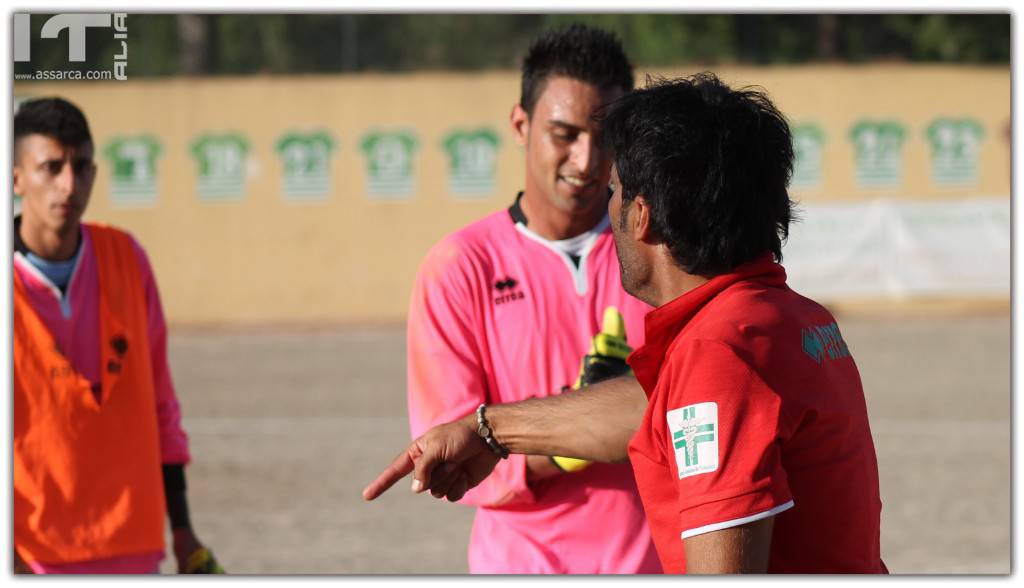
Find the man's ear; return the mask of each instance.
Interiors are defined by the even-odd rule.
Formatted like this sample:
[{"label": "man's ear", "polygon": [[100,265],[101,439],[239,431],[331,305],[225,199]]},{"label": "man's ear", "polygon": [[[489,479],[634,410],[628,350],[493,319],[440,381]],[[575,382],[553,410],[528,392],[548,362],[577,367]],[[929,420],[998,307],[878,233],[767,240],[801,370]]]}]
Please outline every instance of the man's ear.
[{"label": "man's ear", "polygon": [[13,168],[12,189],[13,194],[19,196],[23,196],[20,192],[20,180],[21,176],[20,165],[20,140],[15,140],[12,151]]},{"label": "man's ear", "polygon": [[632,206],[636,209],[632,215],[631,228],[636,239],[645,242],[651,242],[654,237],[651,222],[651,207],[642,194],[637,194],[633,199]]},{"label": "man's ear", "polygon": [[525,147],[528,141],[530,119],[528,114],[520,104],[516,104],[513,108],[510,114],[510,123],[517,143],[521,146]]},{"label": "man's ear", "polygon": [[21,192],[21,173],[20,166],[16,164],[13,168],[12,189],[13,194],[19,196],[24,196]]}]

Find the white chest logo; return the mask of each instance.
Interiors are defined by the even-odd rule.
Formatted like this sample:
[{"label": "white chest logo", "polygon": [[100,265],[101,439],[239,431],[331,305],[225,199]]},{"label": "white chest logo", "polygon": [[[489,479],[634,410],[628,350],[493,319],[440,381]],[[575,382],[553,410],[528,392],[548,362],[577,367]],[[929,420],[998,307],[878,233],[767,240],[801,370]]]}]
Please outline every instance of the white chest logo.
[{"label": "white chest logo", "polygon": [[693,475],[715,471],[719,466],[718,443],[718,427],[717,402],[705,402],[667,411],[666,416],[680,479]]}]

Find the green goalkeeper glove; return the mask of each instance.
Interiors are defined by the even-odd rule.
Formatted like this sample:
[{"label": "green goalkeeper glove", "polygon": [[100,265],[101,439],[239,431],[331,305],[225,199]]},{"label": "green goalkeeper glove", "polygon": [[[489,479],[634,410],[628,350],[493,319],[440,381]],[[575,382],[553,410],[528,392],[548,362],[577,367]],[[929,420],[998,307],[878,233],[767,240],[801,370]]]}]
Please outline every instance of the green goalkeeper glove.
[{"label": "green goalkeeper glove", "polygon": [[623,318],[620,312],[613,306],[608,306],[604,312],[602,330],[594,336],[589,353],[583,357],[578,378],[573,387],[575,389],[601,381],[630,373],[631,370],[625,360],[633,350],[627,342]]},{"label": "green goalkeeper glove", "polygon": [[205,547],[201,547],[193,552],[189,557],[186,566],[185,574],[225,574],[225,571],[216,560],[211,550]]},{"label": "green goalkeeper glove", "polygon": [[[631,369],[625,361],[633,349],[627,344],[623,316],[614,306],[608,306],[604,312],[601,331],[593,337],[589,353],[582,358],[579,376],[573,387],[573,390],[601,381],[630,373]],[[567,472],[578,472],[589,466],[591,462],[583,459],[555,456],[550,459],[557,467]]]}]

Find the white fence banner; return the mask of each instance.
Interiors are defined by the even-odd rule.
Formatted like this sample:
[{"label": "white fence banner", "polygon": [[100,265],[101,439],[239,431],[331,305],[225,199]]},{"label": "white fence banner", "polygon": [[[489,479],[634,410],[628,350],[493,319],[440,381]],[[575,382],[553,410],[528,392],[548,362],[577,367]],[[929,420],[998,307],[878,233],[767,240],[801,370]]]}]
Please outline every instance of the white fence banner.
[{"label": "white fence banner", "polygon": [[798,207],[799,222],[791,224],[790,237],[783,250],[790,286],[807,296],[827,300],[855,297],[903,298],[915,296],[955,296],[1010,297],[1010,268],[1011,220],[1010,199],[1003,197],[924,202],[881,199],[862,203],[804,204]]}]

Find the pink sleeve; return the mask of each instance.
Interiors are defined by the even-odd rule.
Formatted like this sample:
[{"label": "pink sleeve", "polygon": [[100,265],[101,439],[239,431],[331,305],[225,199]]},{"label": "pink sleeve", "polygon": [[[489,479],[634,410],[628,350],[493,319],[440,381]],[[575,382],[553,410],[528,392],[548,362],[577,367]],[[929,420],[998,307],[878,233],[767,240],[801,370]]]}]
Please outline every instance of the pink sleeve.
[{"label": "pink sleeve", "polygon": [[[489,359],[480,342],[484,340],[479,307],[482,296],[474,286],[472,263],[450,238],[432,249],[418,271],[411,300],[407,326],[407,386],[410,426],[413,439],[420,436],[433,426],[455,420],[474,412],[482,402],[490,402]],[[533,502],[533,496],[527,485],[525,455],[513,455],[501,462],[485,481],[468,493],[459,503],[481,506]]]},{"label": "pink sleeve", "polygon": [[187,435],[181,426],[181,413],[167,360],[167,328],[155,278],[147,256],[133,236],[132,241],[135,246],[144,283],[146,297],[148,321],[148,329],[160,441],[162,464],[186,464],[190,462],[190,456]]}]

